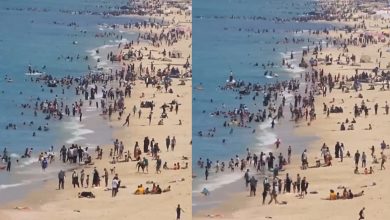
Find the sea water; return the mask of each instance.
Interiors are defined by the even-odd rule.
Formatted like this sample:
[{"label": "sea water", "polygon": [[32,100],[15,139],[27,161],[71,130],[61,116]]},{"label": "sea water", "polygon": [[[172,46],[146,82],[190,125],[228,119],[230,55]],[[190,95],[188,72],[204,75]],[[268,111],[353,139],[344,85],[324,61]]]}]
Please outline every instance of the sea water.
[{"label": "sea water", "polygon": [[[103,12],[112,11],[127,4],[127,0],[71,0],[63,1],[41,0],[1,0],[0,5],[0,145],[1,155],[5,146],[12,157],[12,173],[0,171],[0,202],[20,198],[32,188],[22,186],[42,185],[44,180],[55,177],[60,167],[50,166],[44,173],[40,168],[37,157],[40,152],[48,151],[52,145],[57,153],[61,145],[80,144],[84,147],[94,147],[112,143],[112,131],[104,120],[99,117],[99,110],[88,108],[83,114],[83,121],[79,122],[77,117],[64,117],[61,122],[56,119],[44,120],[45,115],[39,112],[35,118],[32,109],[24,109],[20,106],[27,103],[33,106],[38,97],[42,100],[54,100],[56,94],[60,94],[64,103],[69,105],[83,97],[75,97],[74,89],[65,90],[65,95],[61,94],[62,87],[54,88],[51,94],[48,87],[39,83],[30,82],[30,76],[26,76],[29,64],[33,68],[60,78],[68,75],[76,77],[88,73],[88,64],[92,67],[107,67],[110,63],[103,62],[97,63],[98,56],[95,51],[99,49],[104,61],[104,51],[115,50],[118,43],[136,39],[137,33],[121,33],[122,39],[112,38],[95,38],[96,34],[115,31],[110,26],[114,24],[134,23],[142,20],[138,18],[104,16]],[[19,158],[27,147],[32,147],[34,154],[32,158],[24,159]],[[49,126],[49,132],[37,131],[37,126],[44,126],[47,122]],[[16,124],[17,129],[5,129],[9,123]],[[27,126],[31,121],[35,122],[33,126]],[[73,56],[73,61],[65,58]],[[87,61],[82,58],[89,56]],[[35,131],[37,136],[32,136]],[[15,163],[18,158],[20,163]],[[80,58],[76,60],[78,54]]]},{"label": "sea water", "polygon": [[[222,116],[216,117],[210,114],[218,109],[226,111],[238,108],[240,104],[247,104],[250,111],[254,112],[259,109],[263,109],[262,100],[258,98],[255,106],[252,100],[253,94],[238,99],[237,92],[227,91],[221,91],[217,86],[224,86],[232,71],[235,79],[264,84],[299,77],[304,70],[297,65],[301,56],[303,46],[307,46],[307,42],[296,44],[288,44],[276,43],[283,41],[285,37],[290,38],[308,38],[307,30],[322,30],[326,28],[330,28],[330,24],[299,23],[294,21],[276,22],[276,18],[287,19],[301,16],[315,9],[313,2],[305,0],[276,0],[270,1],[248,0],[196,0],[193,5],[194,16],[193,23],[194,34],[193,39],[193,141],[193,164],[195,177],[193,181],[193,212],[214,206],[227,198],[222,196],[240,191],[231,186],[243,178],[243,173],[236,171],[232,173],[227,169],[228,161],[238,155],[242,158],[246,156],[246,148],[255,153],[268,152],[273,149],[276,139],[282,137],[284,141],[296,146],[299,150],[293,149],[296,153],[303,148],[308,139],[293,137],[291,132],[292,124],[279,126],[275,129],[271,129],[271,120],[260,124],[252,121],[249,128],[234,128],[233,134],[229,134],[231,128],[222,126],[225,120]],[[204,169],[200,169],[197,164],[200,157],[204,161],[208,158],[215,163],[217,160],[225,162],[226,168],[224,174],[215,174],[215,169],[211,169],[209,180],[204,182]],[[261,64],[274,63],[276,67],[271,69],[278,77],[265,76]],[[293,64],[294,69],[287,69],[282,66],[282,58],[289,58],[292,51],[295,59],[288,61]],[[205,200],[200,194],[203,188],[207,188],[214,195],[218,194],[221,196],[210,196]],[[215,137],[206,137],[209,129],[216,129]],[[287,101],[293,98],[290,94],[285,94]],[[302,32],[295,33],[294,30],[306,30]],[[202,138],[198,134],[199,130],[203,132]],[[256,129],[256,135],[252,134],[252,129]],[[262,33],[266,28],[268,32]],[[224,138],[226,143],[221,143]]]}]

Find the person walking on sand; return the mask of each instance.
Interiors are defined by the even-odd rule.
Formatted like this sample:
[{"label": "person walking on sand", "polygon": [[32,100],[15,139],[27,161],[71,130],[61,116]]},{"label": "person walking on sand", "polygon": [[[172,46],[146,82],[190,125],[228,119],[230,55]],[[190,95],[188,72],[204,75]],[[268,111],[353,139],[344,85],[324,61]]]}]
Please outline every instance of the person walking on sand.
[{"label": "person walking on sand", "polygon": [[129,124],[130,112],[126,118],[125,123],[124,122],[123,126],[127,125],[128,128]]},{"label": "person walking on sand", "polygon": [[256,196],[257,181],[253,175],[250,180],[250,196]]},{"label": "person walking on sand", "polygon": [[156,165],[156,171],[157,175],[159,173],[161,173],[161,167],[162,161],[159,156],[157,156]]},{"label": "person walking on sand", "polygon": [[381,152],[381,170],[385,169],[384,162],[385,164],[387,157],[383,154],[385,153]]},{"label": "person walking on sand", "polygon": [[58,173],[58,178],[59,182],[58,186],[58,190],[63,189],[64,189],[64,184],[65,172],[63,170],[59,170],[61,171]]},{"label": "person walking on sand", "polygon": [[168,153],[169,149],[171,143],[170,136],[167,136],[166,141],[166,146],[167,151]]},{"label": "person walking on sand", "polygon": [[365,219],[364,215],[365,207],[364,207],[360,210],[359,215],[359,220],[361,220]]},{"label": "person walking on sand", "polygon": [[108,187],[108,181],[109,177],[108,172],[106,168],[104,168],[104,177],[103,175],[105,182],[105,187]]},{"label": "person walking on sand", "polygon": [[359,151],[357,150],[354,156],[355,163],[355,167],[357,167],[359,165],[360,155]]},{"label": "person walking on sand", "polygon": [[209,172],[207,167],[206,166],[205,173],[205,180],[207,181],[208,180]]},{"label": "person walking on sand", "polygon": [[176,144],[176,140],[174,135],[171,141],[171,151],[175,151],[174,150]]},{"label": "person walking on sand", "polygon": [[119,183],[119,178],[118,180],[117,176],[115,176],[112,181],[112,197],[116,197],[118,191]]},{"label": "person walking on sand", "polygon": [[83,168],[80,173],[80,179],[81,187],[84,188],[84,186],[85,172]]},{"label": "person walking on sand", "polygon": [[277,200],[277,192],[275,187],[274,186],[271,192],[271,196],[270,194],[271,198],[268,204],[271,204],[273,200],[274,202],[275,200],[275,204],[279,204],[279,202]]},{"label": "person walking on sand", "polygon": [[149,123],[149,127],[151,124],[152,116],[152,112],[151,112],[148,117]]},{"label": "person walking on sand", "polygon": [[270,185],[267,177],[266,176],[263,182],[263,191],[262,196],[263,200],[262,201],[262,205],[266,204],[265,203],[266,198],[269,190],[270,189]]},{"label": "person walking on sand", "polygon": [[72,182],[74,189],[76,186],[76,184],[79,189],[79,184],[78,175],[76,171],[74,169],[72,176]]},{"label": "person walking on sand", "polygon": [[176,220],[180,220],[181,214],[182,211],[184,214],[184,210],[180,207],[180,205],[179,203],[176,209]]}]

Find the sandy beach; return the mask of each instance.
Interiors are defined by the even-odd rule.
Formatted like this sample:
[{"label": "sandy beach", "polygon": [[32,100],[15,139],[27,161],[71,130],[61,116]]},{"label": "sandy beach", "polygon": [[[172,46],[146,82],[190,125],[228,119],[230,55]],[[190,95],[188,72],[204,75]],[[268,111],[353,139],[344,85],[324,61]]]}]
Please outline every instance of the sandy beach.
[{"label": "sandy beach", "polygon": [[[309,109],[315,109],[315,120],[300,120],[295,124],[294,135],[301,136],[316,137],[315,141],[306,146],[299,146],[307,149],[308,169],[302,170],[301,161],[301,152],[296,152],[292,146],[293,155],[291,159],[291,164],[287,164],[284,171],[279,173],[279,177],[283,182],[282,191],[277,197],[280,204],[267,204],[270,199],[269,193],[266,199],[266,204],[262,205],[261,196],[263,189],[262,175],[254,175],[258,180],[257,197],[249,197],[249,191],[235,194],[230,196],[228,201],[217,208],[198,213],[194,219],[207,219],[211,218],[232,219],[359,219],[359,212],[365,207],[363,214],[366,219],[387,219],[390,214],[386,208],[390,201],[390,192],[386,187],[388,169],[380,169],[383,158],[389,157],[387,136],[389,116],[386,111],[389,94],[388,83],[388,41],[388,28],[389,20],[363,10],[374,11],[383,9],[386,5],[377,3],[369,3],[362,5],[358,8],[354,1],[332,1],[323,4],[339,6],[340,11],[353,8],[357,9],[349,19],[342,19],[343,13],[333,15],[341,18],[338,24],[351,26],[352,32],[330,30],[327,34],[319,34],[332,46],[328,48],[323,43],[320,50],[317,44],[318,55],[313,54],[314,45],[310,45],[310,50],[304,58],[308,64],[312,57],[318,65],[306,69],[302,75],[309,76],[315,72],[324,77],[322,82],[315,80],[315,85],[310,85],[308,90],[316,94],[314,105]],[[284,192],[285,182],[287,172],[294,183],[298,174],[309,182],[307,192],[303,197],[297,192]],[[283,142],[278,149],[273,150],[274,155],[287,155],[287,148],[289,144]],[[340,151],[335,149],[336,142],[343,143],[343,159],[340,158]],[[354,198],[343,198],[344,187],[348,193],[351,189]],[[359,151],[358,171],[355,171],[355,155]],[[335,79],[333,89],[329,91],[330,78]],[[332,156],[330,160],[325,161],[322,153]],[[366,156],[366,164],[362,164],[363,152]],[[358,82],[357,91],[354,90],[354,81]],[[335,192],[334,197],[330,197],[330,189]],[[342,112],[337,112],[336,107],[342,107]],[[343,122],[346,130],[340,130]],[[320,161],[321,165],[317,168],[316,161]],[[386,142],[381,150],[381,141]],[[377,113],[375,111],[375,104],[378,104]],[[372,155],[372,145],[376,149]],[[329,150],[322,148],[324,143]],[[355,104],[357,104],[357,111],[355,116]],[[273,176],[268,174],[270,182]],[[377,74],[373,73],[378,66]],[[306,80],[301,76],[301,82]],[[384,162],[385,168],[389,163]],[[355,61],[351,60],[353,54]],[[301,96],[307,97],[308,93]],[[350,157],[346,156],[349,151]]]},{"label": "sandy beach", "polygon": [[[192,85],[191,60],[192,43],[191,12],[187,7],[191,3],[166,4],[160,5],[159,1],[150,1],[148,7],[152,8],[156,7],[164,12],[160,14],[153,9],[146,15],[149,20],[165,20],[165,25],[160,26],[148,24],[141,28],[133,26],[122,30],[139,33],[139,39],[130,46],[122,44],[118,45],[118,49],[114,54],[127,54],[131,51],[137,54],[138,59],[123,60],[118,63],[125,69],[132,65],[136,67],[134,78],[131,82],[131,98],[124,98],[124,110],[121,117],[115,111],[111,117],[104,115],[114,132],[113,138],[123,142],[125,158],[116,154],[109,156],[114,144],[110,146],[102,146],[103,154],[101,159],[94,159],[99,156],[97,152],[92,152],[93,164],[78,167],[76,171],[79,176],[82,168],[91,178],[95,166],[101,176],[105,175],[102,169],[106,168],[108,172],[108,184],[106,188],[102,176],[100,186],[73,188],[72,184],[72,171],[65,171],[65,190],[58,190],[58,182],[57,177],[42,184],[42,188],[32,193],[25,199],[7,204],[0,209],[0,219],[49,219],[53,218],[60,219],[102,219],[153,218],[157,216],[161,219],[176,219],[176,209],[179,203],[182,210],[181,219],[190,219],[192,215],[191,208],[191,148],[191,108]],[[156,172],[156,156],[152,157],[151,152],[144,152],[144,139],[147,135],[159,147],[158,156],[162,162],[159,173]],[[133,194],[142,183],[144,191],[147,187],[152,192],[153,183],[159,186],[163,192],[138,195]],[[177,77],[166,83],[167,91],[165,91],[163,79],[173,66],[178,73]],[[112,197],[111,182],[117,173],[121,186],[116,196]],[[170,33],[166,41],[160,38],[160,44],[145,36],[153,36],[161,33],[165,34]],[[141,102],[154,102],[153,115],[148,107],[141,109]],[[79,198],[78,194],[83,191],[92,193],[96,198]],[[148,170],[137,170],[137,163],[148,164]],[[107,85],[122,90],[124,86],[118,86],[117,80]],[[166,149],[166,141],[168,135],[170,139],[169,150]],[[118,100],[111,100],[106,104],[114,106]],[[154,82],[149,85],[145,85],[146,81],[153,78]],[[124,125],[129,114],[128,126]],[[140,149],[134,147],[137,141]],[[132,159],[126,162],[127,156]],[[161,108],[165,103],[168,107]],[[164,162],[168,166],[163,168]],[[160,69],[165,71],[161,74]],[[151,66],[159,70],[154,70]],[[149,114],[151,119],[149,123]]]}]

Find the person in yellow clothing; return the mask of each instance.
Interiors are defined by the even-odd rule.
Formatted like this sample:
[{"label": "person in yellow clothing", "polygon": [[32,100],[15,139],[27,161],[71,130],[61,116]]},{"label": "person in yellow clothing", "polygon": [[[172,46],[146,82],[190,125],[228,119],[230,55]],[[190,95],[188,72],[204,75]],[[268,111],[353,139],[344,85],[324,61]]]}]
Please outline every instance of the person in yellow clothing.
[{"label": "person in yellow clothing", "polygon": [[136,195],[141,195],[145,194],[145,190],[143,186],[141,185],[143,184],[139,185],[137,189],[134,193]]},{"label": "person in yellow clothing", "polygon": [[337,198],[337,196],[334,190],[330,190],[330,200],[336,200]]}]

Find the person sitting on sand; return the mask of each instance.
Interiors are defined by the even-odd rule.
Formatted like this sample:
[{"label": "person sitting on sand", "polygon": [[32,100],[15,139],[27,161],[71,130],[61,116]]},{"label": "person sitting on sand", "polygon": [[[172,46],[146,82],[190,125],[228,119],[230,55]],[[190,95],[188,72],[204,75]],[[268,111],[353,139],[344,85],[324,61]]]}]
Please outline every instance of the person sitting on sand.
[{"label": "person sitting on sand", "polygon": [[353,199],[355,197],[360,197],[364,195],[364,191],[358,192],[360,193],[354,194],[352,193],[351,188],[348,192],[348,199]]},{"label": "person sitting on sand", "polygon": [[345,127],[344,122],[343,122],[340,127],[341,132],[342,131],[345,131]]},{"label": "person sitting on sand", "polygon": [[143,184],[139,185],[137,189],[134,193],[136,195],[142,195],[146,192],[145,191],[143,187],[142,185]]},{"label": "person sitting on sand", "polygon": [[330,195],[329,200],[336,200],[337,198],[335,191],[331,189],[330,191]]},{"label": "person sitting on sand", "polygon": [[372,167],[371,165],[370,167],[369,174],[373,174],[374,172],[373,168]]},{"label": "person sitting on sand", "polygon": [[161,194],[162,192],[162,191],[159,185],[157,185],[155,190],[154,191],[153,190],[151,194]]},{"label": "person sitting on sand", "polygon": [[347,199],[348,197],[348,192],[346,188],[344,188],[343,192],[342,199]]},{"label": "person sitting on sand", "polygon": [[163,166],[163,169],[169,169],[167,165],[167,162],[165,162]]},{"label": "person sitting on sand", "polygon": [[164,193],[171,191],[171,186],[169,186],[162,191]]},{"label": "person sitting on sand", "polygon": [[359,169],[358,171],[358,166],[356,166],[354,172],[354,174],[360,174]]},{"label": "person sitting on sand", "polygon": [[186,162],[184,167],[180,168],[183,169],[187,169],[188,167],[188,162]]}]

